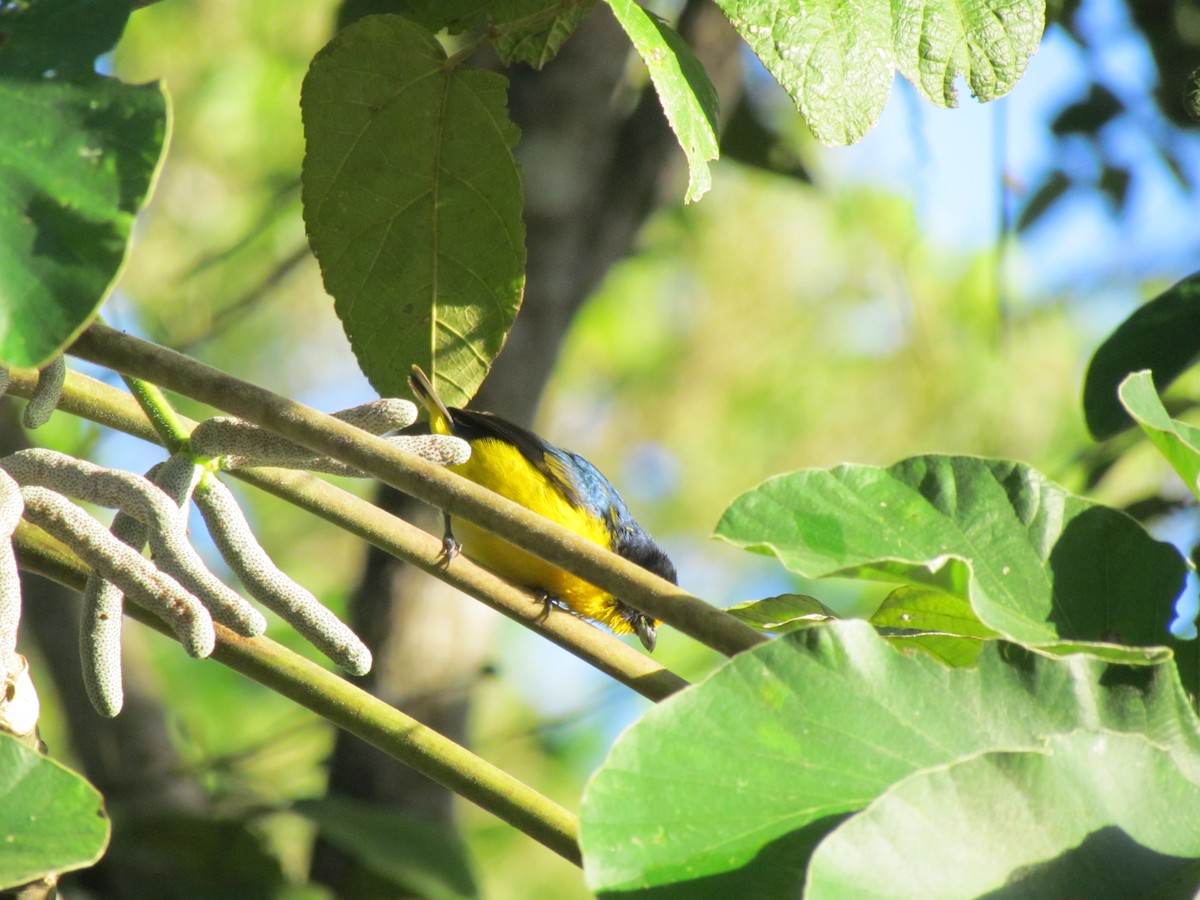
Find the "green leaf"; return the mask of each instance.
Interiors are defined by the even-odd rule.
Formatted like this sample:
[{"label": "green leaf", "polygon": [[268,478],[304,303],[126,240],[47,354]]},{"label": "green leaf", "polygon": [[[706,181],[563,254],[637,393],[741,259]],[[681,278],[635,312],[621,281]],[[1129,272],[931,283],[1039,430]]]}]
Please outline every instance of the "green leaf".
[{"label": "green leaf", "polygon": [[304,212],[309,239],[359,364],[381,396],[402,395],[413,362],[425,368],[446,403],[465,406],[500,350],[520,303],[523,286],[524,246],[520,176],[511,152],[518,135],[505,110],[506,79],[494,73],[448,67],[445,52],[429,32],[399,16],[370,16],[346,27],[318,53],[305,79],[301,100],[307,146],[302,179]]},{"label": "green leaf", "polygon": [[702,66],[678,33],[659,18],[631,0],[607,0],[617,19],[630,38],[648,70],[668,121],[688,161],[690,178],[684,202],[696,202],[711,188],[711,176],[707,163],[720,155],[717,134],[718,102],[716,92]]},{"label": "green leaf", "polygon": [[0,364],[27,368],[42,365],[66,346],[87,325],[116,282],[124,263],[135,217],[148,197],[166,141],[168,120],[166,97],[158,84],[132,86],[94,73],[94,58],[111,48],[122,33],[132,0],[41,0],[28,6],[6,6],[0,9],[0,182],[5,188],[0,210]]},{"label": "green leaf", "polygon": [[721,8],[767,69],[788,92],[818,140],[827,145],[850,144],[862,138],[877,122],[890,90],[894,67],[891,40],[891,20],[889,4],[875,0],[858,4],[829,0],[800,4],[789,10],[766,0],[716,0]]},{"label": "green leaf", "polygon": [[1125,111],[1125,106],[1116,95],[1103,85],[1092,83],[1088,96],[1066,107],[1051,123],[1051,131],[1056,135],[1078,134],[1095,135],[1107,124]]},{"label": "green leaf", "polygon": [[654,896],[705,898],[799,896],[804,868],[812,848],[847,815],[865,807],[891,786],[918,771],[992,751],[1029,749],[1051,736],[1087,728],[1141,734],[1189,761],[1188,777],[1200,775],[1200,730],[1172,665],[1119,667],[1083,653],[1057,660],[999,641],[986,642],[975,668],[950,668],[922,654],[907,656],[891,648],[866,622],[843,620],[785,635],[736,657],[709,678],[654,707],[619,738],[586,789],[581,810],[581,836],[588,886],[611,895],[660,886]]},{"label": "green leaf", "polygon": [[1148,645],[1168,643],[1174,603],[1183,588],[1187,565],[1174,546],[1154,540],[1131,517],[1069,493],[1027,465],[1005,460],[931,455],[915,457],[886,469],[846,464],[831,470],[803,470],[774,478],[736,499],[719,522],[716,535],[741,547],[778,556],[785,566],[808,577],[840,576],[916,584],[968,601],[983,625],[1024,644],[1042,644],[1062,639]]},{"label": "green leaf", "polygon": [[927,654],[948,667],[964,667],[973,666],[977,663],[985,644],[984,639],[951,634],[926,632],[912,633],[890,633],[886,629],[880,633],[889,644],[898,649],[904,651],[915,649]]},{"label": "green leaf", "polygon": [[503,0],[488,7],[491,16],[500,33],[495,43],[496,50],[504,64],[523,62],[539,70],[550,62],[581,21],[590,13],[596,4],[596,0]]},{"label": "green leaf", "polygon": [[1118,386],[1131,373],[1149,369],[1159,390],[1164,390],[1200,357],[1200,273],[1195,273],[1179,282],[1138,309],[1107,338],[1094,355],[1085,378],[1083,404],[1088,428],[1097,440],[1108,438],[1134,423],[1119,401]]},{"label": "green leaf", "polygon": [[955,81],[964,75],[973,94],[982,101],[1004,95],[1022,75],[1029,58],[1038,45],[1044,27],[1045,3],[1041,0],[868,0],[853,3],[842,0],[819,0],[786,6],[770,0],[717,0],[731,22],[795,102],[818,140],[828,145],[858,141],[878,121],[897,68],[930,101],[950,107],[957,103]]},{"label": "green leaf", "polygon": [[837,617],[835,613],[815,598],[800,594],[786,594],[755,601],[748,601],[726,608],[725,612],[756,629],[771,634],[782,634],[821,623]]},{"label": "green leaf", "polygon": [[108,843],[110,827],[101,795],[82,777],[24,745],[9,735],[0,733],[0,846],[0,890],[27,883],[53,872],[64,872],[92,865],[101,857]]},{"label": "green leaf", "polygon": [[1145,897],[1178,884],[1178,878],[1200,875],[1200,830],[1194,825],[1200,787],[1179,769],[1170,752],[1139,735],[1084,731],[1051,737],[1044,748],[988,753],[919,772],[893,786],[866,810],[846,821],[821,843],[813,857],[805,897],[814,900],[850,897],[937,898],[990,896],[992,891],[1023,897]]},{"label": "green leaf", "polygon": [[452,34],[491,27],[495,51],[506,66],[521,61],[539,70],[552,59],[577,26],[594,8],[597,0],[407,0],[398,11],[433,32],[446,29]]},{"label": "green leaf", "polygon": [[470,868],[465,846],[452,831],[400,814],[381,806],[328,795],[321,799],[298,801],[294,809],[316,823],[322,836],[377,875],[390,881],[398,888],[398,895],[417,896],[431,900],[455,900],[477,896],[477,889]]},{"label": "green leaf", "polygon": [[1118,392],[1121,403],[1179,475],[1192,493],[1200,499],[1200,429],[1171,418],[1161,401],[1155,388],[1152,372],[1142,371],[1128,376],[1120,385]]},{"label": "green leaf", "polygon": [[906,585],[893,590],[869,620],[893,646],[902,649],[918,649],[951,666],[973,666],[977,661],[986,640],[1000,637],[996,632],[981,623],[968,602],[961,598],[920,586]]},{"label": "green leaf", "polygon": [[1005,95],[1023,75],[1028,61],[1040,42],[1045,24],[1045,3],[1028,0],[899,0],[893,3],[892,35],[898,70],[930,101],[940,106],[953,107],[957,105],[956,80],[965,76],[973,97],[981,101],[988,101]]},{"label": "green leaf", "polygon": [[1060,170],[1054,170],[1026,204],[1019,217],[1016,226],[1019,233],[1027,230],[1040,220],[1043,216],[1067,191],[1073,184],[1066,174]]},{"label": "green leaf", "polygon": [[869,620],[876,627],[903,628],[979,638],[995,638],[1000,636],[980,621],[968,602],[961,598],[920,586],[906,585],[892,591]]},{"label": "green leaf", "polygon": [[392,11],[400,13],[431,32],[437,32],[446,29],[453,35],[484,26],[492,0],[394,0]]}]

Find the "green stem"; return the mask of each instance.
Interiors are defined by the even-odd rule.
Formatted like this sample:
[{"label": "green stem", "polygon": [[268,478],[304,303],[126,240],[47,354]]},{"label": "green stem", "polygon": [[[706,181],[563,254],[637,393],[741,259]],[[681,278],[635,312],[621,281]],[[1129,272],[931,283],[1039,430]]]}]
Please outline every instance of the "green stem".
[{"label": "green stem", "polygon": [[176,453],[185,446],[190,432],[163,392],[156,385],[122,373],[122,378],[148,418],[160,441],[172,453]]},{"label": "green stem", "polygon": [[479,526],[606,591],[728,656],[760,644],[767,639],[742,623],[635,564],[498,495],[347,424],[179,354],[95,323],[78,340],[70,351],[89,361],[149,380],[253,422],[317,452],[346,462],[402,491]]},{"label": "green stem", "polygon": [[[291,699],[499,817],[576,865],[581,865],[577,819],[565,809],[459,745],[343,679],[266,638],[244,638],[218,624],[218,642],[212,658]],[[20,566],[82,592],[89,572],[87,566],[59,544],[23,522],[13,538]],[[126,606],[125,614],[169,637],[175,637],[164,623],[140,607]]]}]

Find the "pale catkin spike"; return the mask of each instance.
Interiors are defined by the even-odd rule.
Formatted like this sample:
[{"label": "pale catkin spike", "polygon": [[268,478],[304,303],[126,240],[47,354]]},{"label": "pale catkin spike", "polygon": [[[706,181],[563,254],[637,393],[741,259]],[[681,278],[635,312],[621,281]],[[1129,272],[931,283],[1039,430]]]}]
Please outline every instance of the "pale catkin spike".
[{"label": "pale catkin spike", "polygon": [[121,663],[121,639],[124,593],[114,584],[93,574],[88,579],[83,595],[79,644],[82,677],[89,700],[99,714],[108,718],[115,717],[123,708],[123,681]]},{"label": "pale catkin spike", "polygon": [[301,461],[314,457],[314,453],[274,433],[243,420],[231,417],[214,417],[201,422],[192,432],[189,439],[189,445],[192,452],[198,456],[244,458]]},{"label": "pale catkin spike", "polygon": [[10,376],[9,369],[4,366],[0,366],[0,396],[6,395],[10,382]]},{"label": "pale catkin spike", "polygon": [[412,453],[430,462],[444,466],[454,466],[464,464],[471,455],[470,444],[459,438],[445,435],[432,434],[428,435],[402,435],[384,438],[407,452]]},{"label": "pale catkin spike", "polygon": [[39,371],[37,386],[25,409],[23,420],[26,428],[35,429],[45,424],[57,406],[61,399],[66,373],[65,357],[61,356],[56,357],[44,368]]},{"label": "pale catkin spike", "polygon": [[[106,717],[115,717],[123,706],[123,683],[121,665],[121,647],[124,595],[120,588],[93,572],[88,578],[83,596],[79,646],[83,681],[90,701],[98,713]],[[146,542],[146,525],[122,511],[118,511],[110,528],[110,534],[140,554]]]},{"label": "pale catkin spike", "polygon": [[21,492],[25,502],[25,518],[64,542],[105,579],[112,582],[134,601],[163,618],[177,634],[189,654],[199,658],[207,657],[216,645],[211,616],[201,603],[169,575],[161,571],[139,553],[113,537],[103,526],[62,496],[44,487],[23,486]]},{"label": "pale catkin spike", "polygon": [[[267,430],[233,417],[216,417],[200,423],[190,436],[190,449],[197,455],[221,458],[222,468],[229,470],[264,466],[307,470],[350,477],[366,477],[364,473],[352,466],[312,452]],[[377,435],[412,423],[415,419],[415,405],[398,398],[386,398],[333,414],[337,418]],[[440,465],[449,466],[461,464],[469,458],[470,446],[461,439],[444,435],[396,435],[384,438],[398,447]]]},{"label": "pale catkin spike", "polygon": [[12,545],[12,536],[24,510],[24,503],[18,483],[6,473],[0,472],[0,683],[16,669],[18,661],[16,650],[17,635],[21,613],[21,587],[18,568]]},{"label": "pale catkin spike", "polygon": [[186,514],[184,510],[205,470],[188,455],[181,452],[172,456],[167,460],[154,466],[147,474],[146,478],[159,487],[175,504],[180,509],[180,521],[186,523]]},{"label": "pale catkin spike", "polygon": [[381,398],[364,404],[333,413],[333,417],[357,427],[374,435],[381,435],[391,431],[406,427],[416,421],[418,414],[415,404],[401,398]]},{"label": "pale catkin spike", "polygon": [[250,593],[262,604],[276,613],[336,664],[353,675],[363,675],[371,669],[371,652],[354,633],[308,591],[277,568],[259,544],[231,491],[213,475],[208,474],[194,491],[194,499],[222,556]]},{"label": "pale catkin spike", "polygon": [[[436,464],[446,466],[460,465],[470,457],[470,444],[458,438],[444,435],[396,435],[382,438],[387,442]],[[349,464],[323,456],[312,456],[302,460],[236,456],[223,457],[223,469],[230,470],[264,466],[295,469],[354,478],[368,477],[363,471]]]},{"label": "pale catkin spike", "polygon": [[225,585],[210,572],[189,542],[178,508],[162,490],[144,478],[132,473],[109,469],[50,450],[21,450],[0,460],[0,468],[6,469],[20,484],[47,487],[61,494],[127,512],[147,525],[149,542],[159,567],[172,576],[206,606],[216,619],[241,634],[253,638],[266,630],[266,619],[238,594]]}]

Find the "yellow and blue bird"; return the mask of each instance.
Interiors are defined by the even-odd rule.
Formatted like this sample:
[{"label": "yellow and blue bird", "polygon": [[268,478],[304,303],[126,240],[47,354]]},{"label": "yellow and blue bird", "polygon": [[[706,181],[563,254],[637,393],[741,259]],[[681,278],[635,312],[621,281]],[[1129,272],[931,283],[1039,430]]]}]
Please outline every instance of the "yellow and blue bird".
[{"label": "yellow and blue bird", "polygon": [[[446,407],[421,369],[414,365],[409,383],[416,398],[429,411],[431,432],[456,436],[471,444],[470,460],[450,470],[521,505],[673,583],[678,583],[674,565],[645,529],[637,523],[611,482],[583,457],[550,444],[541,437],[494,414]],[[462,519],[454,524],[463,540],[462,548],[469,557],[507,579],[541,593],[547,602],[559,602],[579,616],[610,628],[616,634],[636,633],[647,650],[655,649],[658,622],[610,594]],[[444,544],[451,558],[459,549],[447,514]]]}]

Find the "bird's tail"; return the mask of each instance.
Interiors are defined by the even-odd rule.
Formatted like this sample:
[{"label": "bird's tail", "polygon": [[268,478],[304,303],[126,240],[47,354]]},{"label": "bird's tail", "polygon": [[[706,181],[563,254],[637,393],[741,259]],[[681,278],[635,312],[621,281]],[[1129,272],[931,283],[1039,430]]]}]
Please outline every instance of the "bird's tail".
[{"label": "bird's tail", "polygon": [[431,431],[442,434],[454,434],[454,421],[448,409],[436,392],[429,379],[418,365],[413,364],[408,383],[417,401],[426,408],[429,414]]}]

